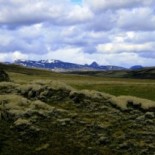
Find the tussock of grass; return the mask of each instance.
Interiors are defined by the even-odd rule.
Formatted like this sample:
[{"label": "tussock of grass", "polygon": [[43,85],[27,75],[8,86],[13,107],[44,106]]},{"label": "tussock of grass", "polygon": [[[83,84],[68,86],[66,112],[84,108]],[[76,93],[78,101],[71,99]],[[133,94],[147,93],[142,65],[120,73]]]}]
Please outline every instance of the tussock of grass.
[{"label": "tussock of grass", "polygon": [[10,119],[8,118],[16,119],[20,117],[24,117],[26,115],[33,116],[35,114],[43,114],[45,116],[52,112],[54,108],[47,104],[43,102],[37,100],[35,101],[31,101],[25,98],[18,95],[0,95],[0,118],[3,119]]},{"label": "tussock of grass", "polygon": [[19,126],[23,125],[30,126],[31,124],[30,120],[22,118],[18,118],[14,123],[15,126]]},{"label": "tussock of grass", "polygon": [[122,110],[125,110],[129,109],[130,106],[132,106],[136,108],[137,107],[143,110],[150,110],[155,109],[155,102],[150,100],[140,98],[131,96],[121,96],[117,97],[112,97],[109,101],[114,105]]},{"label": "tussock of grass", "polygon": [[39,110],[49,111],[53,109],[52,108],[50,105],[46,104],[45,103],[38,100],[37,100],[33,102],[32,101],[31,107],[32,109]]},{"label": "tussock of grass", "polygon": [[93,90],[83,90],[79,91],[71,91],[70,96],[72,96],[76,94],[86,96],[84,97],[95,99],[106,99],[106,100],[112,97],[112,95],[104,93],[101,93],[97,91]]},{"label": "tussock of grass", "polygon": [[3,108],[4,106],[6,110],[15,109],[21,109],[23,107],[24,108],[28,106],[29,106],[30,103],[27,99],[20,96],[11,94],[12,95],[0,95],[0,102],[2,106],[3,104]]},{"label": "tussock of grass", "polygon": [[1,94],[8,93],[16,93],[18,90],[19,84],[16,84],[12,82],[0,82],[0,90]]},{"label": "tussock of grass", "polygon": [[66,90],[70,89],[73,89],[71,86],[67,85],[63,82],[58,81],[54,80],[55,81],[47,80],[42,81],[44,80],[36,80],[31,83],[33,84],[38,84],[36,85],[46,86],[44,85],[51,87],[56,90],[57,89],[65,89],[63,90],[68,89]]},{"label": "tussock of grass", "polygon": [[106,102],[113,96],[105,93],[101,93],[96,91],[84,90],[80,90],[82,91],[72,91],[70,92],[70,96],[69,96],[71,100],[76,107],[77,108],[78,108],[82,110],[92,111],[96,111],[100,109],[102,105],[103,106],[105,105],[109,102]]},{"label": "tussock of grass", "polygon": [[1,118],[8,119],[8,117],[10,117],[9,115],[17,116],[18,114],[18,116],[22,114],[25,108],[22,107],[22,106],[24,102],[24,106],[26,101],[26,105],[28,103],[26,98],[25,100],[23,97],[15,95],[0,95],[0,105],[1,109],[0,107]]},{"label": "tussock of grass", "polygon": [[47,144],[42,144],[40,147],[36,148],[36,151],[40,151],[45,150],[49,147],[49,144],[45,143]]},{"label": "tussock of grass", "polygon": [[64,99],[69,96],[70,91],[74,90],[73,89],[65,84],[60,82],[46,81],[37,81],[29,84],[23,85],[20,87],[19,94],[20,94],[29,99],[38,100],[36,99],[46,102],[59,101]]}]

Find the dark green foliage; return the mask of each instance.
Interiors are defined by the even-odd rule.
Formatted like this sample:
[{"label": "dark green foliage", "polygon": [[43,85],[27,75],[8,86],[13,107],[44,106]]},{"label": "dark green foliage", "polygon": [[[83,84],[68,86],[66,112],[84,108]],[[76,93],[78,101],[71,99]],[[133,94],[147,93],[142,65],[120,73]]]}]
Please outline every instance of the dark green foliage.
[{"label": "dark green foliage", "polygon": [[4,71],[2,70],[0,70],[0,82],[3,81],[10,81],[8,74]]}]

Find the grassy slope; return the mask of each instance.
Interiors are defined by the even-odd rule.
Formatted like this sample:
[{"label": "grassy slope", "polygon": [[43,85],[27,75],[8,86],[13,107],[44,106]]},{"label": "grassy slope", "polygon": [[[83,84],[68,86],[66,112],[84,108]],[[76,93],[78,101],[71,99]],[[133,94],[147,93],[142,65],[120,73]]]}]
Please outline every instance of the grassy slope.
[{"label": "grassy slope", "polygon": [[79,90],[84,89],[95,90],[103,92],[106,92],[117,96],[122,95],[130,95],[144,98],[148,99],[155,100],[155,94],[154,96],[155,90],[155,80],[151,79],[142,79],[116,78],[100,77],[96,76],[80,75],[67,74],[55,73],[50,71],[35,69],[30,69],[22,67],[15,65],[2,65],[1,63],[0,67],[7,71],[11,79],[17,83],[26,83],[37,79],[44,80],[56,80],[64,82]]}]

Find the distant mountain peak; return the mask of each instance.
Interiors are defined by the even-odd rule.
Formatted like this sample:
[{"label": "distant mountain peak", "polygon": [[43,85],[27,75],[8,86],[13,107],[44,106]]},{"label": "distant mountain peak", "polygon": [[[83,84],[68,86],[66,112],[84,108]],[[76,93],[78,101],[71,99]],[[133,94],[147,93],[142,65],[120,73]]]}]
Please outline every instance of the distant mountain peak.
[{"label": "distant mountain peak", "polygon": [[47,60],[37,60],[39,61],[31,60],[19,60],[21,59],[17,60],[13,63],[20,65],[28,67],[38,68],[51,69],[49,70],[60,71],[99,71],[103,70],[101,71],[110,70],[120,70],[125,69],[125,68],[117,66],[101,66],[94,61],[95,62],[93,62],[89,65],[83,65],[67,62],[65,62],[58,60],[51,59]]},{"label": "distant mountain peak", "polygon": [[93,67],[98,67],[99,66],[97,62],[96,63],[95,61],[91,63],[90,66]]}]

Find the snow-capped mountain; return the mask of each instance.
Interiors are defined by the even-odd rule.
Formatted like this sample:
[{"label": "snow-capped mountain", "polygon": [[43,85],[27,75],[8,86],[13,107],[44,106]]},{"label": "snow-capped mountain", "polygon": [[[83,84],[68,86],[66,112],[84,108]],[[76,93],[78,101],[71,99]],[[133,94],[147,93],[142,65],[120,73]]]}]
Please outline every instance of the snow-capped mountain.
[{"label": "snow-capped mountain", "polygon": [[80,70],[82,71],[93,70],[91,71],[96,70],[121,70],[126,68],[115,66],[101,66],[95,62],[91,63],[93,64],[87,65],[88,64],[84,65],[77,64],[66,62],[65,62],[58,60],[41,60],[37,61],[31,60],[17,60],[13,63],[20,65],[28,67],[38,68],[42,68],[47,69],[58,71],[76,71],[76,70],[80,71]]}]

